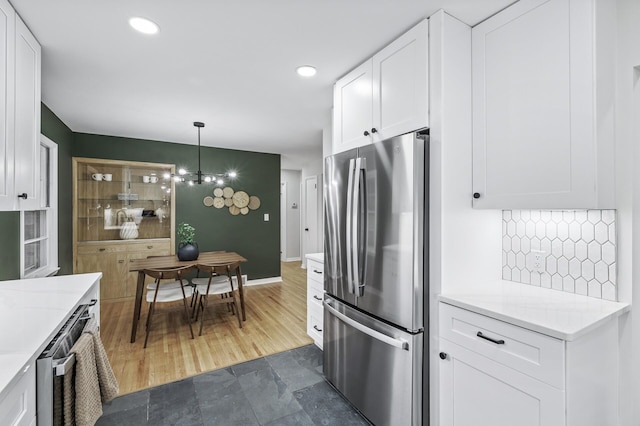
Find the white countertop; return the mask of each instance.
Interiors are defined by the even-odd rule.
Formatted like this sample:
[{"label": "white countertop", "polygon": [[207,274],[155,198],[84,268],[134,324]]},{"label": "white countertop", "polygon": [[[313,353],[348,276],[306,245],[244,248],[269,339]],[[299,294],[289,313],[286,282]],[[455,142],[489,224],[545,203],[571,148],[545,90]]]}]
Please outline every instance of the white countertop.
[{"label": "white countertop", "polygon": [[306,255],[306,258],[310,260],[316,261],[320,263],[324,263],[324,253],[310,253]]},{"label": "white countertop", "polygon": [[610,301],[508,281],[499,281],[491,284],[483,284],[476,292],[472,291],[457,293],[444,293],[439,296],[440,301],[547,335],[569,341],[575,340],[607,321],[616,318],[631,309],[629,304]]},{"label": "white countertop", "polygon": [[90,289],[101,277],[102,273],[93,273],[64,276],[6,281],[0,282],[0,366],[0,401],[4,398],[5,392],[22,369],[41,353],[44,348],[56,334],[84,298],[88,296]]}]

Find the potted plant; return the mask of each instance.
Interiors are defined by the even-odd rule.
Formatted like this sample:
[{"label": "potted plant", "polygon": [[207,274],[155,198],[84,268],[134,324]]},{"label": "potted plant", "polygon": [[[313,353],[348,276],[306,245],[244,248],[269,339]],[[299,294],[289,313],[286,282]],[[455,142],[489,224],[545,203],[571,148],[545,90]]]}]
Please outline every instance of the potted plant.
[{"label": "potted plant", "polygon": [[187,223],[179,223],[177,230],[177,234],[179,242],[177,253],[178,259],[182,261],[189,261],[196,260],[199,255],[199,249],[197,244],[194,240],[195,232],[195,228]]}]

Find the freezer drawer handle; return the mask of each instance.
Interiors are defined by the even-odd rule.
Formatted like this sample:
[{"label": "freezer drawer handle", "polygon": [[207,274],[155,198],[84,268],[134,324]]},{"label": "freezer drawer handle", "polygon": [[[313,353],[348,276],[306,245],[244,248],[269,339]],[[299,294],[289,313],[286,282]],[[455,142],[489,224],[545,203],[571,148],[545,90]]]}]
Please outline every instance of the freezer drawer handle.
[{"label": "freezer drawer handle", "polygon": [[322,271],[319,271],[315,269],[312,271],[317,274],[322,274]]},{"label": "freezer drawer handle", "polygon": [[343,314],[338,311],[325,300],[324,303],[324,307],[333,315],[348,325],[378,340],[395,347],[409,351],[409,346],[408,342],[402,339],[396,339],[379,332],[363,325]]},{"label": "freezer drawer handle", "polygon": [[321,332],[322,332],[322,329],[318,328],[317,324],[316,326],[315,324],[313,327],[316,331]]},{"label": "freezer drawer handle", "polygon": [[476,336],[486,340],[498,345],[502,345],[505,344],[505,341],[501,339],[499,340],[494,339],[490,337],[484,335],[482,332],[478,331]]},{"label": "freezer drawer handle", "polygon": [[320,301],[324,300],[320,297],[316,295],[313,295],[313,298],[319,301]]}]

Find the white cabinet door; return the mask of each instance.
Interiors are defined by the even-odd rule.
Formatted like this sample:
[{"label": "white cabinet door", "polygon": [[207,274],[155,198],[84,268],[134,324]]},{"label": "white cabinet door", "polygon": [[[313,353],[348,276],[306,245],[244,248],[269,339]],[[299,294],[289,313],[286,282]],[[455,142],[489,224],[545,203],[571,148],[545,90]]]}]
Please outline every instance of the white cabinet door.
[{"label": "white cabinet door", "polygon": [[16,197],[26,193],[26,198],[19,198],[18,205],[20,210],[36,209],[40,207],[39,200],[40,141],[39,140],[40,130],[41,68],[41,47],[21,19],[16,16],[15,69],[16,69],[15,82],[15,186]]},{"label": "white cabinet door", "polygon": [[613,151],[596,145],[595,100],[595,13],[592,0],[522,0],[473,28],[472,33],[473,97],[473,184],[474,206],[480,208],[613,208],[613,187],[608,187],[613,181]]},{"label": "white cabinet door", "polygon": [[368,60],[336,82],[334,89],[333,154],[371,143],[372,139],[370,135],[372,116],[372,61]]},{"label": "white cabinet door", "polygon": [[424,20],[376,54],[373,58],[372,70],[373,74],[373,124],[370,130],[374,141],[386,139],[428,126],[428,21]]},{"label": "white cabinet door", "polygon": [[440,390],[441,426],[565,426],[564,392],[507,367],[501,365],[487,358],[441,338],[441,354],[446,354],[446,358],[440,361]]},{"label": "white cabinet door", "polygon": [[17,379],[10,386],[5,396],[0,402],[0,420],[2,425],[23,426],[31,426],[36,418],[36,373],[35,360],[25,366],[17,375]]},{"label": "white cabinet door", "polygon": [[0,65],[0,210],[13,210],[16,204],[14,188],[14,152],[13,135],[14,113],[13,104],[14,98],[13,85],[15,68],[13,67],[15,31],[15,12],[7,0],[0,0],[0,56],[1,60]]}]

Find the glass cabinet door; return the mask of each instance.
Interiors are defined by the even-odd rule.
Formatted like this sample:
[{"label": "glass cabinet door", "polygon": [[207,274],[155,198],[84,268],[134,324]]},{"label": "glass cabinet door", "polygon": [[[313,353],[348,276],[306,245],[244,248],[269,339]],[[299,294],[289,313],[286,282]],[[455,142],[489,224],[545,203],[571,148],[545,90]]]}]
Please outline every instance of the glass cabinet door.
[{"label": "glass cabinet door", "polygon": [[173,183],[170,176],[176,170],[174,165],[74,158],[75,208],[76,242],[170,238],[172,233],[171,226]]}]

